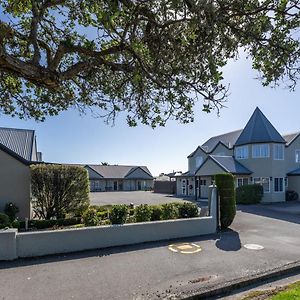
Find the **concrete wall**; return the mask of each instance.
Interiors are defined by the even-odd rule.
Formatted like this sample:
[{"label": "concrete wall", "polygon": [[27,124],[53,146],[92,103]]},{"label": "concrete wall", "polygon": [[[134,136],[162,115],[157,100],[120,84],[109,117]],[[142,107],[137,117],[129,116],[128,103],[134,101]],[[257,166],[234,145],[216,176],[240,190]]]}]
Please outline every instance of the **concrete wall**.
[{"label": "concrete wall", "polygon": [[29,166],[25,165],[14,158],[8,154],[1,150],[0,151],[0,191],[0,211],[3,211],[5,204],[9,202],[13,202],[19,207],[20,211],[18,215],[22,220],[26,217],[30,218],[31,214],[30,203],[30,170]]},{"label": "concrete wall", "polygon": [[6,230],[0,230],[0,260],[11,260],[20,257],[31,257],[95,249],[116,246],[136,244],[145,242],[165,240],[211,234],[216,232],[217,223],[216,214],[217,214],[216,201],[217,195],[216,188],[213,188],[209,202],[210,212],[210,216],[186,219],[170,220],[130,224],[92,227],[74,229],[56,230],[35,232],[17,233],[16,229]]}]

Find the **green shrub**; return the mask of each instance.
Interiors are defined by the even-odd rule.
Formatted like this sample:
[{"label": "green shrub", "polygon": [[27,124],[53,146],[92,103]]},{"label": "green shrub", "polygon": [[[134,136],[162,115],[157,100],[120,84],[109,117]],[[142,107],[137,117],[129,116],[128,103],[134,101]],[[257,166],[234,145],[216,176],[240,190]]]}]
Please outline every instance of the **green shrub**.
[{"label": "green shrub", "polygon": [[82,214],[87,208],[89,204],[89,183],[87,170],[84,168],[79,166],[43,164],[31,165],[31,187],[33,199],[32,203],[35,214],[41,219],[64,218],[67,214],[72,216],[77,215],[81,216]]},{"label": "green shrub", "polygon": [[179,217],[178,204],[172,203],[162,204],[162,219],[164,220],[173,219],[177,219]]},{"label": "green shrub", "polygon": [[162,219],[162,206],[160,205],[154,205],[152,206],[151,207],[151,216],[150,220],[153,221],[157,221]]},{"label": "green shrub", "polygon": [[97,210],[93,208],[89,208],[83,215],[83,222],[85,225],[86,226],[98,226],[100,224],[100,220],[98,216]]},{"label": "green shrub", "polygon": [[57,220],[30,220],[28,223],[29,228],[43,229],[52,228],[53,226],[57,225]]},{"label": "green shrub", "polygon": [[10,221],[9,216],[3,213],[0,213],[0,229],[7,228],[5,227],[10,227]]},{"label": "green shrub", "polygon": [[179,217],[180,218],[190,218],[197,217],[199,214],[198,210],[198,206],[196,204],[188,202],[183,202],[185,203],[181,203],[178,205]]},{"label": "green shrub", "polygon": [[111,223],[114,224],[124,224],[126,221],[128,214],[128,207],[125,205],[113,205],[109,215]]},{"label": "green shrub", "polygon": [[11,226],[13,228],[20,229],[20,221],[16,219],[12,221]]},{"label": "green shrub", "polygon": [[135,216],[136,222],[146,222],[151,220],[151,213],[152,215],[151,207],[146,204],[141,204],[135,208]]},{"label": "green shrub", "polygon": [[5,209],[4,210],[5,214],[9,216],[10,221],[12,222],[16,219],[16,215],[19,211],[19,209],[14,203],[10,202],[5,205]]},{"label": "green shrub", "polygon": [[244,185],[237,188],[236,189],[236,203],[239,204],[253,204],[258,203],[262,200],[263,194],[263,188],[261,185],[255,184],[251,184],[249,185]]},{"label": "green shrub", "polygon": [[108,211],[98,211],[97,214],[98,218],[101,220],[107,219],[108,217]]},{"label": "green shrub", "polygon": [[229,227],[232,223],[234,219],[236,212],[235,195],[234,178],[232,174],[218,174],[215,176],[216,186],[217,184],[218,191],[220,198],[220,218],[221,228],[224,229]]}]

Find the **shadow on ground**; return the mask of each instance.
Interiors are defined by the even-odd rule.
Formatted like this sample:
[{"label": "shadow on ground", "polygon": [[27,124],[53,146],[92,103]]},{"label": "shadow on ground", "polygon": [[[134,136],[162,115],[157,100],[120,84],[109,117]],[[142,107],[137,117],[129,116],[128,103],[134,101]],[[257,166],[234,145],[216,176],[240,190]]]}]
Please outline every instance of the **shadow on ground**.
[{"label": "shadow on ground", "polygon": [[155,242],[148,242],[135,245],[113,247],[101,249],[91,250],[69,253],[58,254],[32,258],[21,258],[14,261],[0,261],[0,270],[5,269],[35,265],[52,263],[60,261],[66,261],[75,260],[93,257],[103,257],[121,253],[143,250],[162,247],[167,247],[171,244],[181,242],[179,243],[188,242],[196,242],[198,243],[202,241],[215,240],[218,238],[218,234],[212,234],[210,235],[200,236],[188,238],[174,239]]},{"label": "shadow on ground", "polygon": [[216,242],[215,244],[217,248],[223,251],[237,251],[241,249],[241,243],[239,235],[239,233],[231,229],[227,229],[226,231],[222,231],[218,233],[219,237]]},{"label": "shadow on ground", "polygon": [[238,210],[242,211],[243,212],[262,216],[279,220],[300,224],[300,201],[290,201],[292,202],[278,203],[267,204],[249,205],[238,205]]}]

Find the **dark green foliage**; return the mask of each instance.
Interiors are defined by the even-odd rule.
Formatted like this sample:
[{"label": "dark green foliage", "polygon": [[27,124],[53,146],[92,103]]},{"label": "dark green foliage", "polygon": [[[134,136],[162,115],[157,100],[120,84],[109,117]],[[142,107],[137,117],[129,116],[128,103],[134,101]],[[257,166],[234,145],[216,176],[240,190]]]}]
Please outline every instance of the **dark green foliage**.
[{"label": "dark green foliage", "polygon": [[299,199],[299,197],[298,193],[294,191],[288,190],[285,195],[286,195],[286,201],[295,201]]},{"label": "dark green foliage", "polygon": [[185,203],[181,203],[178,205],[179,217],[180,218],[190,218],[197,217],[199,214],[198,207],[196,204],[188,202],[183,202]]},{"label": "dark green foliage", "polygon": [[136,222],[143,222],[150,221],[151,219],[152,212],[151,207],[146,204],[144,204],[137,206],[135,209],[135,216]]},{"label": "dark green foliage", "polygon": [[220,218],[221,228],[224,229],[228,228],[232,223],[234,219],[236,213],[235,194],[234,178],[232,174],[217,174],[215,177],[216,184],[218,189],[218,193],[220,198]]},{"label": "dark green foliage", "polygon": [[81,215],[87,208],[89,204],[89,183],[87,170],[79,166],[57,165],[50,165],[40,164],[31,166],[31,176],[33,203],[33,208],[36,215],[42,219],[50,219],[54,217],[58,218],[64,218],[67,214],[75,216]]},{"label": "dark green foliage", "polygon": [[162,205],[162,219],[165,220],[172,219],[176,219],[180,216],[179,215],[178,205],[174,203],[167,203]]},{"label": "dark green foliage", "polygon": [[96,209],[90,208],[83,214],[83,221],[86,227],[87,226],[96,226],[100,224],[100,220]]},{"label": "dark green foliage", "polygon": [[[178,1],[180,0],[124,1],[97,1],[85,0],[75,1],[1,0],[0,44],[1,56],[0,70],[1,112],[12,116],[27,117],[43,120],[49,115],[55,115],[72,107],[78,107],[80,111],[90,108],[95,110],[112,122],[119,112],[126,111],[128,124],[133,127],[139,122],[153,126],[165,125],[166,121],[172,118],[182,123],[192,122],[194,118],[193,110],[198,99],[203,99],[202,111],[209,112],[215,108],[219,109],[228,96],[227,85],[223,83],[223,71],[226,64],[234,59],[239,59],[239,53],[244,51],[255,70],[259,72],[263,85],[277,84],[281,78],[290,89],[294,88],[299,76],[299,1],[281,0],[277,1],[263,0]],[[101,32],[101,37],[86,33],[87,28],[90,33]]]},{"label": "dark green foliage", "polygon": [[3,213],[0,213],[0,229],[7,228],[5,227],[10,227],[10,221],[9,216]]},{"label": "dark green foliage", "polygon": [[[70,226],[74,225],[81,224],[81,218],[77,218],[79,217],[75,218],[72,218],[52,220],[29,220],[28,225],[29,229],[34,229],[32,228],[40,229],[44,229],[51,228],[55,226]],[[22,221],[18,223],[20,224],[19,228],[24,229],[25,227],[25,223],[26,222]]]},{"label": "dark green foliage", "polygon": [[16,215],[19,211],[19,209],[14,203],[10,202],[5,205],[5,209],[4,210],[5,214],[9,216],[10,221],[13,222],[15,220],[16,216]]},{"label": "dark green foliage", "polygon": [[20,229],[20,221],[16,219],[12,221],[11,226],[13,228]]},{"label": "dark green foliage", "polygon": [[237,188],[236,189],[236,203],[239,204],[253,204],[258,203],[262,200],[263,194],[263,188],[261,185],[255,184],[251,184],[249,185],[244,185]]},{"label": "dark green foliage", "polygon": [[150,220],[153,221],[157,221],[162,219],[162,206],[160,205],[154,205],[152,206],[151,207],[151,216]]},{"label": "dark green foliage", "polygon": [[128,207],[125,205],[113,205],[109,215],[111,223],[114,224],[124,224],[126,221],[128,214]]}]

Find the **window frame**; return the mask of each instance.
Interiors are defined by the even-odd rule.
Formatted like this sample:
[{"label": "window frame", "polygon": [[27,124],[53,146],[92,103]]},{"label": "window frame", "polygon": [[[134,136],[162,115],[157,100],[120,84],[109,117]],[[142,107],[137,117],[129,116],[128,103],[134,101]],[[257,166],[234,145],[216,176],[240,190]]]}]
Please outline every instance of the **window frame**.
[{"label": "window frame", "polygon": [[[204,159],[203,156],[199,155],[198,154],[195,158],[195,163],[196,169],[200,167],[203,163]],[[201,163],[199,164],[198,165],[198,160],[201,159]]]},{"label": "window frame", "polygon": [[[283,144],[274,144],[273,147],[273,159],[276,160],[283,160],[285,159],[284,146]],[[282,158],[277,158],[275,157],[276,149],[275,151],[276,147],[278,147],[281,146],[282,152]]]},{"label": "window frame", "polygon": [[[252,147],[252,158],[270,158],[270,145],[265,143],[261,144],[253,144]],[[269,155],[265,156],[262,156],[262,148],[263,146],[267,146],[267,154]],[[254,155],[255,153],[255,147],[259,147],[259,156]]]},{"label": "window frame", "polygon": [[[249,149],[248,145],[245,145],[241,146],[237,146],[235,149],[235,158],[240,160],[244,159],[248,159],[249,157]],[[243,153],[243,155],[238,156],[237,153],[240,149],[240,153],[239,154]],[[241,151],[242,150],[244,151]]]},{"label": "window frame", "polygon": [[[300,163],[300,149],[295,149],[295,161],[296,163]],[[297,161],[297,152],[299,152],[298,159]]]},{"label": "window frame", "polygon": [[[236,187],[244,186],[244,185],[249,185],[249,178],[247,177],[237,177],[236,180]],[[240,180],[242,184],[240,185],[239,186],[239,182]],[[247,179],[247,183],[245,184],[245,182]]]},{"label": "window frame", "polygon": [[[275,176],[274,181],[273,187],[274,193],[284,193],[285,191],[285,187],[284,178],[282,177],[276,177]],[[275,184],[276,180],[278,180],[278,184],[277,184],[280,189],[280,178],[282,180],[281,183],[282,190],[279,189],[279,190],[276,191],[275,189],[276,185]]]},{"label": "window frame", "polygon": [[[270,177],[253,177],[253,184],[260,184],[261,185],[264,187],[262,181],[262,179],[268,179],[268,191],[265,191],[264,189],[264,193],[270,193],[271,191]],[[255,179],[259,179],[259,182],[257,183],[255,181]]]}]

